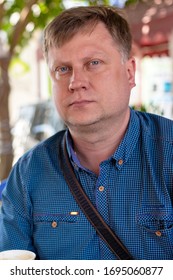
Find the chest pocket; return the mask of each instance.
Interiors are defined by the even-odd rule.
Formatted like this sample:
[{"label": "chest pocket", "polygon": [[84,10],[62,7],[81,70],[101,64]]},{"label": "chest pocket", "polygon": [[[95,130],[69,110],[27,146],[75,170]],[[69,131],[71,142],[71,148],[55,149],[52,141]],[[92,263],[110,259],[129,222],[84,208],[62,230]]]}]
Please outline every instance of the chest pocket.
[{"label": "chest pocket", "polygon": [[146,209],[143,209],[143,213],[140,212],[137,217],[137,224],[145,230],[151,233],[159,234],[160,231],[161,235],[163,233],[168,233],[173,232],[173,213],[167,213],[167,211],[163,208],[152,208],[152,207],[145,210]]},{"label": "chest pocket", "polygon": [[54,214],[50,213],[38,214],[34,213],[33,218],[34,223],[33,226],[33,242],[36,249],[38,253],[39,258],[44,259],[65,259],[69,254],[69,248],[72,248],[72,244],[77,244],[78,240],[77,241],[78,236],[76,236],[75,232],[79,232],[77,230],[80,224],[79,220],[80,216],[80,212],[75,212],[63,213],[56,213]]},{"label": "chest pocket", "polygon": [[79,218],[79,212],[75,211],[73,211],[68,213],[62,214],[58,214],[60,213],[54,214],[34,214],[33,221],[34,219],[34,224],[36,228],[39,227],[47,227],[47,229],[56,228],[60,226],[60,225],[67,224],[72,224],[77,222]]}]

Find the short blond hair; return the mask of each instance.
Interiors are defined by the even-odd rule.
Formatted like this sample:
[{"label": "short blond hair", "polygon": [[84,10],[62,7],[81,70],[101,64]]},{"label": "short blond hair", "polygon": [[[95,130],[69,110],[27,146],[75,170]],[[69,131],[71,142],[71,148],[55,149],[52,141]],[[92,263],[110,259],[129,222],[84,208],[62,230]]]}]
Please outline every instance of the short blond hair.
[{"label": "short blond hair", "polygon": [[64,11],[48,24],[44,31],[43,51],[46,58],[48,54],[50,47],[60,47],[74,37],[77,32],[81,31],[90,33],[99,22],[103,22],[105,26],[111,35],[114,41],[117,45],[118,49],[127,60],[129,57],[131,52],[132,38],[130,30],[129,25],[122,11],[122,10],[109,6],[91,6],[87,7],[76,7],[68,9]]}]

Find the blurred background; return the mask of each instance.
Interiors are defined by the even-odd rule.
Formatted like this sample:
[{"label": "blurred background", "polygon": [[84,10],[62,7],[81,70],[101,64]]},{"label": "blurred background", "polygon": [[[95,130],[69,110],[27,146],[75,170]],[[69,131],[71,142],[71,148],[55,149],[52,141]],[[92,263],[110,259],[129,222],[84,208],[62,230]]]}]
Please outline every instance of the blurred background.
[{"label": "blurred background", "polygon": [[133,53],[137,62],[136,87],[132,92],[130,104],[133,108],[159,114],[172,119],[173,117],[173,91],[172,87],[173,81],[173,0],[130,0],[126,1],[122,0],[99,0],[95,1],[73,0],[0,0],[0,182],[7,178],[13,165],[21,155],[38,143],[65,127],[57,113],[52,102],[51,91],[51,84],[48,73],[47,67],[42,54],[42,35],[43,29],[49,21],[63,10],[70,7],[80,5],[93,5],[106,4],[119,7],[125,11],[130,25],[133,37]]}]

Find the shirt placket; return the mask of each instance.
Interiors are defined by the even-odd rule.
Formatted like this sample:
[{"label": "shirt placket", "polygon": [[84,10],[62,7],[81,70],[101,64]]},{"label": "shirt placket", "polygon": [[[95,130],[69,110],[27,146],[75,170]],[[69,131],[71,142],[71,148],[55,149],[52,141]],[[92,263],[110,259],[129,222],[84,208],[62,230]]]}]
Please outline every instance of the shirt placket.
[{"label": "shirt placket", "polygon": [[[109,219],[110,221],[109,212],[109,205],[108,192],[109,184],[110,162],[108,161],[101,163],[100,168],[100,172],[96,185],[96,205],[97,209],[103,218],[105,222],[109,225]],[[114,259],[113,253],[111,252],[105,242],[100,238],[100,249],[101,259]]]}]

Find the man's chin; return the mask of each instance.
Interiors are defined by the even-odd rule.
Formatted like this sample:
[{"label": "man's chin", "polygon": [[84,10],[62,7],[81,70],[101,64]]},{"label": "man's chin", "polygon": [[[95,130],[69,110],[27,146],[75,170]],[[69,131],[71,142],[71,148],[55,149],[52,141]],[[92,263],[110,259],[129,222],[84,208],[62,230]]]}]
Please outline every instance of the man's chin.
[{"label": "man's chin", "polygon": [[89,120],[82,121],[80,120],[81,121],[66,122],[67,127],[71,130],[75,131],[76,129],[76,131],[87,132],[96,132],[100,126],[100,122],[97,118],[97,120],[91,120],[93,121]]}]

